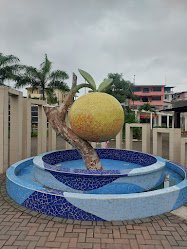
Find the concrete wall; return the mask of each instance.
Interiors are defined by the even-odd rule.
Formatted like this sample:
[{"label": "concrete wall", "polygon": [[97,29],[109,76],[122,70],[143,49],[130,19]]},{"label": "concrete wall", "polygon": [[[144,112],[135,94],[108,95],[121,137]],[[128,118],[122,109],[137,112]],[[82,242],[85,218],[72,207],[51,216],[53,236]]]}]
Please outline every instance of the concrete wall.
[{"label": "concrete wall", "polygon": [[[31,99],[23,98],[23,93],[14,89],[5,86],[1,86],[0,89],[0,174],[5,173],[8,167],[14,163],[23,159],[27,158],[31,156],[31,104],[38,105],[38,144],[37,142],[38,154],[43,153],[47,151],[47,120],[45,114],[43,110],[43,106],[47,103],[42,100]],[[48,147],[49,150],[56,150],[56,133],[49,126]],[[9,118],[9,109],[10,111],[10,121]],[[9,128],[9,120],[10,122],[10,131]]]},{"label": "concrete wall", "polygon": [[[38,105],[38,142],[37,146],[39,155],[47,151],[56,150],[56,135],[51,126],[49,126],[48,133],[48,138],[47,136],[47,120],[42,106],[46,104],[46,102],[42,100],[30,99],[23,98],[22,92],[10,88],[2,85],[0,88],[0,173],[4,173],[10,165],[22,159],[30,157],[31,153],[31,104]],[[158,129],[154,128],[153,133],[153,154],[161,156],[162,140],[162,133],[168,133],[170,137],[169,154],[170,160],[186,165],[186,157],[187,153],[186,146],[186,140],[181,140],[181,130],[179,129],[170,128]],[[126,149],[132,149],[132,127],[142,127],[143,136],[142,147],[142,151],[148,153],[150,152],[150,130],[153,126],[149,124],[127,124],[126,129]],[[116,136],[116,149],[122,149],[122,131]],[[157,122],[160,126],[161,115],[167,115],[163,113],[159,113]],[[10,131],[8,130],[9,116],[9,103],[10,105]],[[67,144],[65,149],[72,149],[71,145]],[[105,142],[101,144],[101,148],[107,147]],[[97,143],[92,143],[95,148]],[[48,149],[47,146],[47,140],[48,139]],[[137,117],[140,115],[136,113]],[[171,116],[173,114],[167,114]],[[9,134],[11,138],[8,138]],[[10,147],[10,153],[8,152]]]}]

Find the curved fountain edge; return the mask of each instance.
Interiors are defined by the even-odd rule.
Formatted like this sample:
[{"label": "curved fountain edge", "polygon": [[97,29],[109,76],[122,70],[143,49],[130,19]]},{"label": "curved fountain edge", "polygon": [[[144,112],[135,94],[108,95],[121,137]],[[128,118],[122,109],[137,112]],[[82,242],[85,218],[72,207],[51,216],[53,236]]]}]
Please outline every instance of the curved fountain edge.
[{"label": "curved fountain edge", "polygon": [[[27,183],[21,180],[16,176],[15,171],[20,169],[26,163],[31,164],[33,158],[29,158],[12,165],[7,171],[7,191],[11,198],[20,204],[30,209],[50,215],[74,219],[91,220],[124,220],[142,218],[156,215],[173,210],[181,206],[187,202],[187,197],[186,193],[187,189],[187,170],[182,166],[166,160],[167,165],[177,169],[179,167],[178,173],[183,174],[184,180],[177,185],[164,189],[135,194],[116,194],[112,195],[92,194],[71,193],[67,192],[57,191],[47,189]],[[55,207],[54,202],[50,202],[53,198],[61,207],[59,212]],[[62,207],[71,208],[71,213],[62,213]]]},{"label": "curved fountain edge", "polygon": [[[93,170],[79,169],[81,170],[73,169],[61,168],[54,166],[56,165],[51,165],[47,163],[43,160],[43,157],[47,155],[52,153],[65,152],[70,153],[68,152],[76,151],[75,149],[73,150],[58,150],[50,152],[44,153],[35,157],[33,161],[34,164],[39,168],[44,170],[48,170],[65,174],[68,173],[79,175],[98,175],[96,176],[102,175],[109,176],[113,175],[117,176],[121,176],[125,175],[132,176],[147,174],[163,169],[165,165],[165,159],[161,158],[162,157],[152,155],[147,153],[143,153],[138,151],[133,150],[129,151],[140,155],[145,155],[153,158],[157,161],[149,166],[148,166],[131,170],[103,170],[101,171],[97,170]],[[99,151],[109,151],[124,152],[128,152],[128,150],[116,149],[96,149],[97,153]]]},{"label": "curved fountain edge", "polygon": [[77,150],[60,150],[40,155],[34,158],[34,163],[35,167],[34,171],[36,180],[46,187],[63,191],[92,194],[122,194],[143,192],[159,186],[164,180],[164,175],[163,170],[166,163],[164,159],[145,153],[130,150],[110,149],[96,149],[97,153],[100,159],[109,159],[114,162],[119,161],[127,163],[134,163],[143,166],[139,168],[119,170],[115,169],[115,167],[111,170],[93,170],[64,168],[58,166],[62,163],[68,161],[74,164],[76,160],[81,159],[81,157]]}]

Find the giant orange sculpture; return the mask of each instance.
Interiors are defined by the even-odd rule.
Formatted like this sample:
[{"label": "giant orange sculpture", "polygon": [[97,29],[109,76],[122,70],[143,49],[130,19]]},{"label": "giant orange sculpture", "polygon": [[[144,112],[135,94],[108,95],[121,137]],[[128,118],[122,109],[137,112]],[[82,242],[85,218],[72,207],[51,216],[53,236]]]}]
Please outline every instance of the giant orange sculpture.
[{"label": "giant orange sculpture", "polygon": [[122,108],[120,104],[117,99],[110,95],[105,93],[99,92],[93,92],[82,96],[75,101],[70,110],[69,115],[69,119],[71,128],[76,135],[85,140],[96,142],[100,142],[109,140],[117,135],[121,129],[123,125],[124,121],[124,113]]},{"label": "giant orange sculpture", "polygon": [[[44,110],[49,121],[55,131],[59,135],[79,151],[85,163],[86,168],[90,170],[102,170],[102,166],[98,156],[94,149],[88,141],[106,141],[116,136],[121,129],[123,125],[124,119],[124,115],[123,110],[119,102],[115,98],[110,95],[101,92],[112,82],[112,79],[107,79],[102,82],[97,90],[95,82],[91,76],[83,70],[78,70],[81,74],[88,83],[89,84],[83,84],[77,85],[77,76],[73,73],[73,80],[72,87],[70,91],[62,104],[60,108],[49,106],[44,106]],[[83,96],[76,100],[72,106],[70,110],[69,117],[71,128],[68,127],[65,121],[65,117],[68,109],[71,103],[76,92],[83,87],[87,87],[92,88],[93,92]]]}]

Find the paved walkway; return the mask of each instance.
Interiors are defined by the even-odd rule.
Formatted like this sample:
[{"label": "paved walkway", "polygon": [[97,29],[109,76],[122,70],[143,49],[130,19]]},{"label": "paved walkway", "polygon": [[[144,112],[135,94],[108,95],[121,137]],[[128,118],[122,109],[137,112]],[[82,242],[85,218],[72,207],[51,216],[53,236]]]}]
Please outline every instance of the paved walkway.
[{"label": "paved walkway", "polygon": [[80,248],[88,248],[99,249],[103,248],[112,249],[181,249],[187,249],[187,220],[181,218],[171,213],[165,213],[165,214],[148,218],[119,222],[98,222],[70,220],[48,216],[29,210],[19,205],[9,198],[6,192],[5,179],[5,175],[0,175],[0,248],[7,249],[23,249],[27,248],[32,249],[36,248],[40,249],[57,248],[67,249]]}]

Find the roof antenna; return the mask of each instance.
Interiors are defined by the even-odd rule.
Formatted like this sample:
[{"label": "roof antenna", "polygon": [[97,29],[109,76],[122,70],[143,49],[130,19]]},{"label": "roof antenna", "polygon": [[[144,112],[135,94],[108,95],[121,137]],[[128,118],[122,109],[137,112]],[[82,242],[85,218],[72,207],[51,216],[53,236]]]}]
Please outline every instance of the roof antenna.
[{"label": "roof antenna", "polygon": [[133,79],[134,82],[133,83],[135,84],[135,76],[137,75],[134,75],[134,81]]}]

